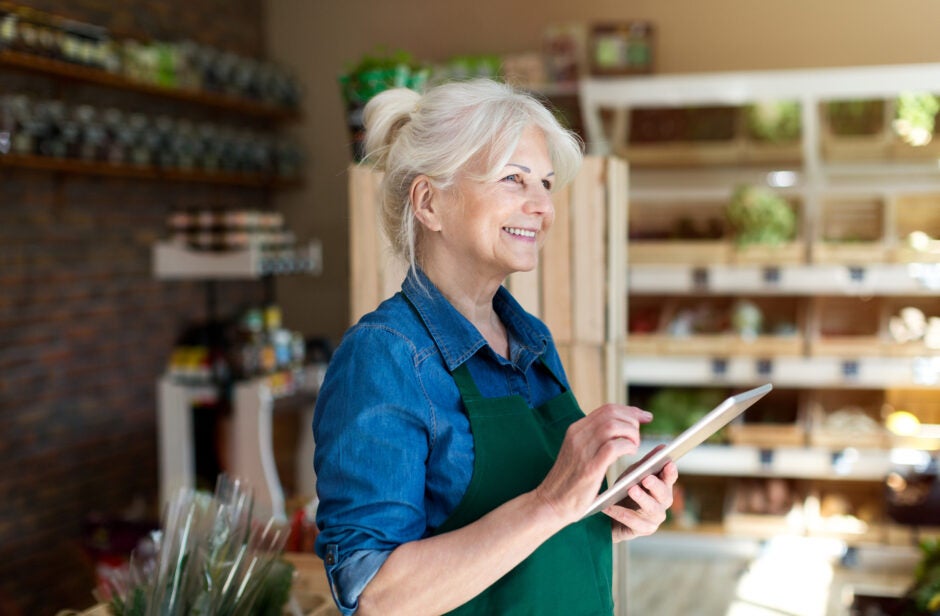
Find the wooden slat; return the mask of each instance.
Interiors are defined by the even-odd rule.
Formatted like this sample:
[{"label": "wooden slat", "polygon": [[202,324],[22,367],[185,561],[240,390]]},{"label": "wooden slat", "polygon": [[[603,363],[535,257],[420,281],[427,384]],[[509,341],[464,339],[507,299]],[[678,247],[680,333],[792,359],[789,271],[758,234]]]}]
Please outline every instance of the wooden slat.
[{"label": "wooden slat", "polygon": [[569,359],[566,369],[571,389],[583,411],[588,414],[607,401],[604,386],[604,345],[575,343],[568,345],[561,345]]},{"label": "wooden slat", "polygon": [[555,215],[554,225],[540,255],[542,298],[542,318],[551,331],[556,342],[566,343],[572,341],[571,284],[571,237],[570,214],[570,186],[562,189],[554,195]]},{"label": "wooden slat", "polygon": [[605,335],[605,223],[604,158],[586,156],[581,172],[572,184],[571,199],[572,254],[572,283],[571,288],[573,312],[573,337],[576,342],[587,343],[603,343]]},{"label": "wooden slat", "polygon": [[382,175],[365,166],[351,165],[349,169],[350,289],[350,323],[354,323],[378,304],[380,289],[379,247],[382,236],[379,226],[376,212],[379,198],[378,186]]},{"label": "wooden slat", "polygon": [[508,289],[519,303],[529,312],[541,318],[542,312],[542,304],[540,279],[542,267],[540,263],[536,268],[528,272],[516,272],[507,278],[506,285]]}]

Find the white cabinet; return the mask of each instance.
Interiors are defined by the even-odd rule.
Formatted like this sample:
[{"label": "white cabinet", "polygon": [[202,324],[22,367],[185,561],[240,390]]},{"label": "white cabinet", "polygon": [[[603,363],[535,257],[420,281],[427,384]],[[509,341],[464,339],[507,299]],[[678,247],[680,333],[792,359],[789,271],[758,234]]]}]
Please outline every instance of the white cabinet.
[{"label": "white cabinet", "polygon": [[[894,102],[901,93],[925,91],[940,95],[940,64],[583,79],[578,90],[589,153],[625,157],[630,167],[624,219],[625,247],[609,250],[607,264],[613,273],[610,296],[624,285],[629,323],[642,309],[658,313],[660,321],[652,333],[627,333],[619,340],[621,364],[618,376],[622,393],[661,387],[714,387],[738,391],[770,380],[796,404],[801,430],[796,443],[708,445],[698,449],[679,464],[684,477],[720,477],[725,484],[741,479],[777,477],[800,482],[819,499],[834,489],[849,498],[878,499],[883,479],[892,468],[890,436],[875,447],[863,440],[853,448],[851,435],[828,440],[813,432],[843,394],[850,400],[909,406],[922,420],[922,436],[940,421],[940,352],[922,342],[898,343],[888,332],[888,322],[903,306],[917,306],[928,316],[940,316],[940,249],[917,250],[907,240],[913,230],[940,237],[940,137],[922,149],[913,148],[893,134]],[[799,219],[794,243],[776,250],[742,250],[726,236],[697,241],[665,239],[665,226],[684,216],[699,224],[720,216],[734,189],[743,184],[769,187],[791,201]],[[767,336],[748,347],[732,336],[671,336],[664,320],[693,301],[718,303],[723,309],[739,298],[753,300],[767,312],[788,311],[796,331]],[[728,135],[714,139],[637,142],[636,110],[694,108],[728,110]],[[791,101],[799,106],[800,136],[791,142],[761,142],[745,135],[743,114],[747,107],[769,101]],[[878,100],[885,104],[880,126],[875,134],[856,137],[837,134],[828,111],[831,102]],[[891,542],[893,534],[882,512],[865,511],[870,530],[836,535],[860,543]],[[937,448],[939,441],[927,439],[919,444]],[[815,525],[806,524],[803,532],[811,534]],[[878,408],[870,415],[881,422]]]}]

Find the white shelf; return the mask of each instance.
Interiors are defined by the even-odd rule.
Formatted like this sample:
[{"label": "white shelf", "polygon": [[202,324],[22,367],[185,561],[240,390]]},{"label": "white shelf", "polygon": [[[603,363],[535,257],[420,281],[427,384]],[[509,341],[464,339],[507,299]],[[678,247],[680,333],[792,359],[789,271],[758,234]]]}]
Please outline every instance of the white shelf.
[{"label": "white shelf", "polygon": [[894,97],[902,91],[923,91],[926,84],[940,84],[940,63],[924,63],[920,64],[785,70],[618,77],[591,77],[581,80],[579,92],[588,146],[592,154],[606,154],[609,150],[602,128],[601,110],[648,107],[714,105],[738,105],[767,100],[798,100],[809,104],[828,100]]},{"label": "white shelf", "polygon": [[629,266],[628,283],[629,293],[639,295],[706,293],[714,294],[779,295],[915,296],[920,295],[936,295],[940,286],[940,264],[876,264],[861,266],[829,265],[741,266],[729,265],[716,265],[706,266],[637,264]]},{"label": "white shelf", "polygon": [[772,381],[776,387],[802,389],[825,388],[841,389],[862,388],[880,389],[889,387],[904,388],[936,387],[940,368],[940,358],[891,358],[865,357],[854,359],[822,357],[780,357],[765,359],[738,357],[723,357],[636,355],[628,352],[622,363],[625,382],[634,385],[661,386],[725,386],[746,387]]},{"label": "white shelf", "polygon": [[[797,479],[879,481],[883,479],[891,469],[890,452],[886,450],[862,449],[847,451],[833,451],[825,448],[801,447],[784,447],[767,450],[751,446],[703,444],[691,451],[678,461],[677,465],[681,474],[735,477],[780,477]],[[661,441],[652,440],[643,443],[637,457],[644,455]]]},{"label": "white shelf", "polygon": [[316,275],[322,271],[322,247],[319,240],[312,240],[305,245],[301,245],[288,256],[274,256],[267,254],[256,245],[245,249],[220,252],[200,251],[172,242],[159,242],[153,246],[153,266],[155,277],[162,279],[253,279],[268,275],[302,273]]}]

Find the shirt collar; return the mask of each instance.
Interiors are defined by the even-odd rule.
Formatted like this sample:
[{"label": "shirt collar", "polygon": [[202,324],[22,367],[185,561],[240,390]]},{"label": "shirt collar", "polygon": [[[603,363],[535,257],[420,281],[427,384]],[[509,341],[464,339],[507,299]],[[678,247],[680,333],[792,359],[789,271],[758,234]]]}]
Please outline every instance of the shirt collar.
[{"label": "shirt collar", "polygon": [[[487,343],[482,335],[441,293],[433,283],[420,269],[414,270],[410,269],[402,286],[402,292],[414,307],[441,353],[449,371],[453,371]],[[512,353],[514,362],[518,364],[521,360],[528,364],[543,353],[549,344],[547,336],[532,326],[524,310],[504,287],[500,286],[494,299],[494,309],[507,328],[511,341],[519,345],[519,349]],[[519,366],[525,369],[529,366]]]}]

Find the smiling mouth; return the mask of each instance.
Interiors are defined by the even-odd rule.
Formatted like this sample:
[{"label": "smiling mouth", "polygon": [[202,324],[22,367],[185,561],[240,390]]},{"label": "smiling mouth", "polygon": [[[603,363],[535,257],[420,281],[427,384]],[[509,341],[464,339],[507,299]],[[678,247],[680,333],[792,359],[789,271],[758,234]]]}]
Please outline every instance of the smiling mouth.
[{"label": "smiling mouth", "polygon": [[536,237],[536,231],[532,230],[525,229],[512,227],[504,227],[503,230],[512,235],[519,237],[533,239]]}]

